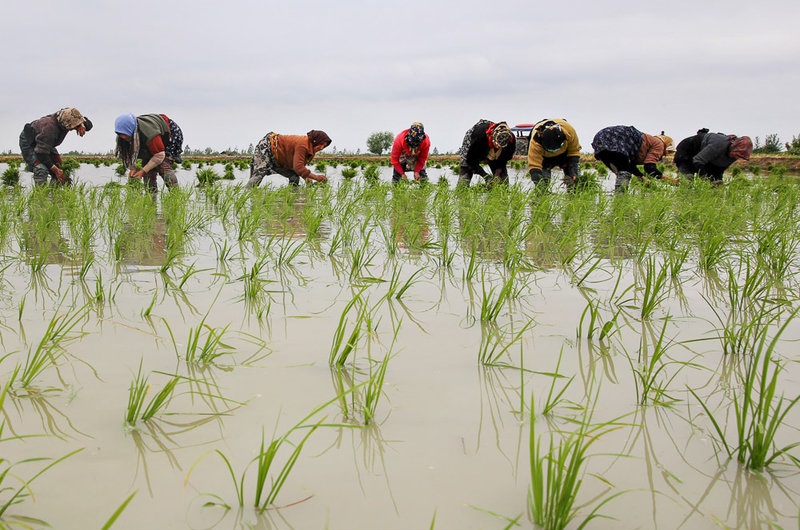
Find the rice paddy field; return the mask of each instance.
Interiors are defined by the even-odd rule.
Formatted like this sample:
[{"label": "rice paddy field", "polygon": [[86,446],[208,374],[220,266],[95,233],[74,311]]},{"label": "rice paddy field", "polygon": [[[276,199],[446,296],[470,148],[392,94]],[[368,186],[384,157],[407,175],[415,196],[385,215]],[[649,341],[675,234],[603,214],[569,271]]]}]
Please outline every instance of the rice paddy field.
[{"label": "rice paddy field", "polygon": [[82,164],[74,171],[74,187],[32,189],[30,173],[21,172],[19,185],[0,188],[0,406],[0,527],[76,529],[471,529],[546,528],[640,529],[798,528],[798,470],[800,297],[800,185],[795,177],[731,172],[725,185],[635,183],[627,193],[613,194],[613,178],[596,166],[584,166],[589,185],[567,193],[556,179],[548,190],[533,188],[521,169],[513,170],[509,185],[458,187],[452,167],[429,168],[430,184],[390,183],[390,167],[322,166],[329,183],[291,188],[278,176],[256,189],[245,189],[246,169],[183,165],[178,188],[152,194],[118,176],[113,167]]}]

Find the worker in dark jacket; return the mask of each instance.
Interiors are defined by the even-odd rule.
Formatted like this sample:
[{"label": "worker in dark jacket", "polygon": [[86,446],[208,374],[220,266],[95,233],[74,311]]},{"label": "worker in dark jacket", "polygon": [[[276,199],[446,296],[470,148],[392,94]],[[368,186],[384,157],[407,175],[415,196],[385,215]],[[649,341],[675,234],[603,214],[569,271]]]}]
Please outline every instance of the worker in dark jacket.
[{"label": "worker in dark jacket", "polygon": [[[177,178],[172,164],[181,162],[183,134],[179,126],[165,114],[146,114],[138,116],[129,113],[118,116],[115,121],[115,132],[117,136],[116,154],[129,170],[130,178],[143,179],[144,184],[151,190],[157,190],[157,175],[161,175],[166,187],[178,186]],[[141,159],[143,166],[140,170],[135,168],[137,159]]]},{"label": "worker in dark jacket", "polygon": [[[460,151],[460,161],[459,184],[470,184],[473,174],[477,174],[487,180],[492,176],[504,182],[508,180],[507,164],[515,152],[515,138],[506,122],[496,122],[482,119],[466,132]],[[485,162],[491,170],[491,175],[485,171],[482,166]]]},{"label": "worker in dark jacket", "polygon": [[690,178],[696,174],[716,184],[721,183],[724,171],[737,160],[749,160],[753,150],[752,140],[746,136],[739,137],[722,133],[709,133],[708,129],[699,129],[696,135],[684,139],[677,145],[674,161],[679,173]]},{"label": "worker in dark jacket", "polygon": [[557,167],[563,170],[564,174],[563,180],[568,189],[572,189],[577,182],[579,175],[580,151],[581,147],[576,131],[566,120],[555,118],[542,120],[534,125],[529,137],[528,154],[528,168],[531,179],[535,185],[540,183],[549,184],[551,176],[551,169]]},{"label": "worker in dark jacket", "polygon": [[28,169],[32,172],[35,185],[40,186],[47,184],[49,177],[53,183],[65,184],[69,183],[69,178],[64,175],[61,166],[62,162],[61,157],[56,147],[62,143],[69,131],[74,130],[82,138],[86,132],[92,129],[92,124],[90,120],[82,115],[77,108],[68,107],[29,123],[25,125],[19,139],[20,148]]},{"label": "worker in dark jacket", "polygon": [[660,135],[651,135],[640,131],[632,126],[623,126],[619,125],[601,129],[594,137],[592,143],[595,158],[600,161],[615,174],[615,191],[624,191],[628,186],[633,175],[643,177],[642,172],[638,169],[638,165],[643,165],[644,171],[649,177],[658,179],[665,178],[672,179],[663,175],[662,171],[658,169],[657,164],[666,154],[672,145],[674,140],[662,132]]}]

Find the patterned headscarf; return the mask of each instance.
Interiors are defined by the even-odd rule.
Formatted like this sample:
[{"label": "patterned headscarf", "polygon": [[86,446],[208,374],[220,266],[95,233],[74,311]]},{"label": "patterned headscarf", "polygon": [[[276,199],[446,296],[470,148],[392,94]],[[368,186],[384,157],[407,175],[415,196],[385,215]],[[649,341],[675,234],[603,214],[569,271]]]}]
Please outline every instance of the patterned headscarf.
[{"label": "patterned headscarf", "polygon": [[308,139],[309,138],[313,146],[323,145],[326,147],[332,143],[331,139],[324,131],[318,130],[311,130],[307,132]]},{"label": "patterned headscarf", "polygon": [[665,144],[665,149],[666,151],[670,151],[673,144],[673,139],[670,137],[663,134],[663,131],[662,134],[655,136],[658,138]]},{"label": "patterned headscarf", "polygon": [[71,107],[63,108],[56,113],[57,120],[65,129],[70,130],[74,129],[84,123],[85,119],[78,109]]},{"label": "patterned headscarf", "polygon": [[749,160],[753,150],[753,144],[750,138],[747,136],[738,137],[731,135],[728,137],[731,141],[731,145],[729,149],[729,156],[736,159]]},{"label": "patterned headscarf", "polygon": [[502,149],[509,145],[512,137],[511,131],[506,122],[499,122],[494,128],[492,132],[492,143],[496,146]]},{"label": "patterned headscarf", "polygon": [[424,125],[420,122],[413,122],[408,130],[406,134],[406,141],[409,147],[415,148],[421,145],[426,136],[424,130]]},{"label": "patterned headscarf", "polygon": [[551,152],[559,151],[566,141],[566,136],[560,125],[554,122],[550,121],[539,127],[538,132],[533,138],[539,142],[546,151]]}]

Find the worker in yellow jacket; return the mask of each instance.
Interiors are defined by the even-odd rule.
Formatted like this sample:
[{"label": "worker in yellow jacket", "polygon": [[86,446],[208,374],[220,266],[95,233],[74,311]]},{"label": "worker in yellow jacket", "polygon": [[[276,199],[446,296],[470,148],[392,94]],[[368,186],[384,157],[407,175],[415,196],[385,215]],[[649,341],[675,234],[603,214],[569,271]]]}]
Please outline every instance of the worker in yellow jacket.
[{"label": "worker in yellow jacket", "polygon": [[550,183],[551,169],[556,167],[562,169],[564,173],[563,180],[568,189],[572,189],[577,182],[579,173],[580,152],[581,148],[576,131],[566,120],[557,118],[543,120],[535,124],[529,136],[528,153],[528,169],[532,182],[537,186],[541,181],[546,185]]}]

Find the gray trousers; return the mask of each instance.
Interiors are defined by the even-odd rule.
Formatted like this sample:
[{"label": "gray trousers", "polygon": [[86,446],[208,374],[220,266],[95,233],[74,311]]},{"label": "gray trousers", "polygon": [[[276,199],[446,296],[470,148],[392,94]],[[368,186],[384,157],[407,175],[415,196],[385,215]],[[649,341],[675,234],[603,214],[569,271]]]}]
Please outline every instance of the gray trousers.
[{"label": "gray trousers", "polygon": [[57,178],[51,174],[49,169],[43,165],[36,163],[36,156],[34,152],[35,146],[30,140],[23,130],[19,138],[20,149],[27,166],[27,169],[33,173],[33,178],[35,186],[43,186],[48,183],[48,179],[52,179],[52,184],[58,184]]}]

